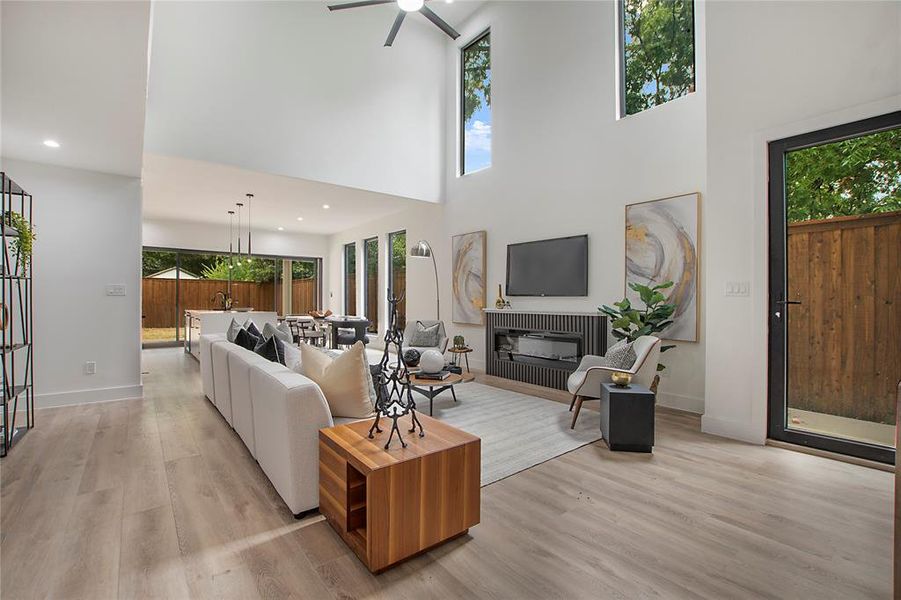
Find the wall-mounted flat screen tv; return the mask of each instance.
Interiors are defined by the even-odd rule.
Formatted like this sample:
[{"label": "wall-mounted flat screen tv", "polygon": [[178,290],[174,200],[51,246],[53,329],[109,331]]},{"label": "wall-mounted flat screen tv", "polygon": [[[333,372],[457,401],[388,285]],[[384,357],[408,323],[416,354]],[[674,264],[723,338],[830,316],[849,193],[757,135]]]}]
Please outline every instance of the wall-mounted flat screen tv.
[{"label": "wall-mounted flat screen tv", "polygon": [[588,296],[588,235],[581,235],[507,245],[506,293],[510,296]]}]

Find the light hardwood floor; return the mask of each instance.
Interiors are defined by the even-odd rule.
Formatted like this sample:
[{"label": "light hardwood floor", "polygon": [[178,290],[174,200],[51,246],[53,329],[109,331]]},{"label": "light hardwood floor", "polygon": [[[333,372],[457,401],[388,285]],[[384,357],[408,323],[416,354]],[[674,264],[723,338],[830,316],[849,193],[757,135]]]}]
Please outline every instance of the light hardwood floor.
[{"label": "light hardwood floor", "polygon": [[612,453],[598,442],[482,488],[482,521],[469,534],[374,578],[318,515],[296,522],[235,434],[200,392],[198,363],[174,349],[144,351],[146,399],[40,410],[36,426],[0,465],[0,596],[5,600],[24,598],[391,598],[645,598],[891,598],[892,475],[888,473],[772,447],[757,447],[701,434],[697,417],[660,412],[654,455]]}]

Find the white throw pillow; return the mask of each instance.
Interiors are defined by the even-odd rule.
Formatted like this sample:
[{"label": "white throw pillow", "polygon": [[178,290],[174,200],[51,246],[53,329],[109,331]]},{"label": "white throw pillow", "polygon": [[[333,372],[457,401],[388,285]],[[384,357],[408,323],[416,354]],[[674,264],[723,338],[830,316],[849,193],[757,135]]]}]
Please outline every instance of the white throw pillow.
[{"label": "white throw pillow", "polygon": [[282,323],[276,326],[269,322],[265,322],[262,333],[264,339],[268,340],[272,335],[276,335],[284,343],[291,344],[293,341],[291,333],[286,323]]},{"label": "white throw pillow", "polygon": [[372,416],[374,409],[370,396],[371,378],[365,352],[365,348],[362,342],[357,342],[348,350],[335,358],[308,344],[300,344],[301,361],[298,372],[318,384],[326,399],[333,417],[362,418]]},{"label": "white throw pillow", "polygon": [[285,366],[297,372],[300,372],[300,364],[302,360],[301,350],[296,346],[290,343],[284,343],[285,362]]},{"label": "white throw pillow", "polygon": [[238,323],[236,319],[232,317],[231,323],[227,331],[226,335],[228,341],[234,343],[238,332],[243,328],[243,325]]}]

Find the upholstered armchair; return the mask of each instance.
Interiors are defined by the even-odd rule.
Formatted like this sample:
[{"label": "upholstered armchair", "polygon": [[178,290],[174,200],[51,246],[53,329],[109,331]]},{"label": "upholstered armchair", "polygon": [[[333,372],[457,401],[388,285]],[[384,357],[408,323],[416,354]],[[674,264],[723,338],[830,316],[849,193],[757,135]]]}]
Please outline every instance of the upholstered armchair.
[{"label": "upholstered armchair", "polygon": [[433,347],[423,347],[413,346],[408,343],[412,340],[417,324],[417,320],[408,318],[405,328],[404,335],[404,349],[415,349],[421,353],[427,350],[436,350],[443,354],[445,353],[448,343],[448,339],[443,321],[431,320],[418,320],[426,327],[430,327],[439,323],[438,336],[438,345]]},{"label": "upholstered armchair", "polygon": [[650,388],[654,379],[659,361],[661,342],[659,338],[652,336],[642,336],[634,341],[633,346],[637,358],[631,369],[618,369],[606,366],[603,357],[588,355],[584,356],[577,369],[569,377],[567,383],[568,390],[573,396],[570,407],[570,412],[575,407],[571,428],[575,426],[583,401],[596,399],[600,398],[601,384],[611,382],[611,375],[614,371],[632,374],[632,383]]}]

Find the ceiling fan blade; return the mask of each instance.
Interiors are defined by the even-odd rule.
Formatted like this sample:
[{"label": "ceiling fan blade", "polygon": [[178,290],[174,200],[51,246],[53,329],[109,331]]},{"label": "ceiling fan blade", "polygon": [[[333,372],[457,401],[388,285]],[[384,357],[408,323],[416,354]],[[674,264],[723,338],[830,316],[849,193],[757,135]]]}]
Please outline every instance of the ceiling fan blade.
[{"label": "ceiling fan blade", "polygon": [[384,46],[388,47],[392,46],[393,42],[395,39],[403,21],[406,15],[406,11],[400,9],[396,18],[392,26],[388,36],[385,42]]},{"label": "ceiling fan blade", "polygon": [[374,5],[388,4],[395,3],[397,0],[362,0],[360,1],[334,5],[329,5],[328,8],[331,11],[339,10],[362,7]]},{"label": "ceiling fan blade", "polygon": [[453,39],[457,39],[460,35],[457,31],[430,9],[427,6],[423,5],[418,12],[420,12],[449,36]]}]

